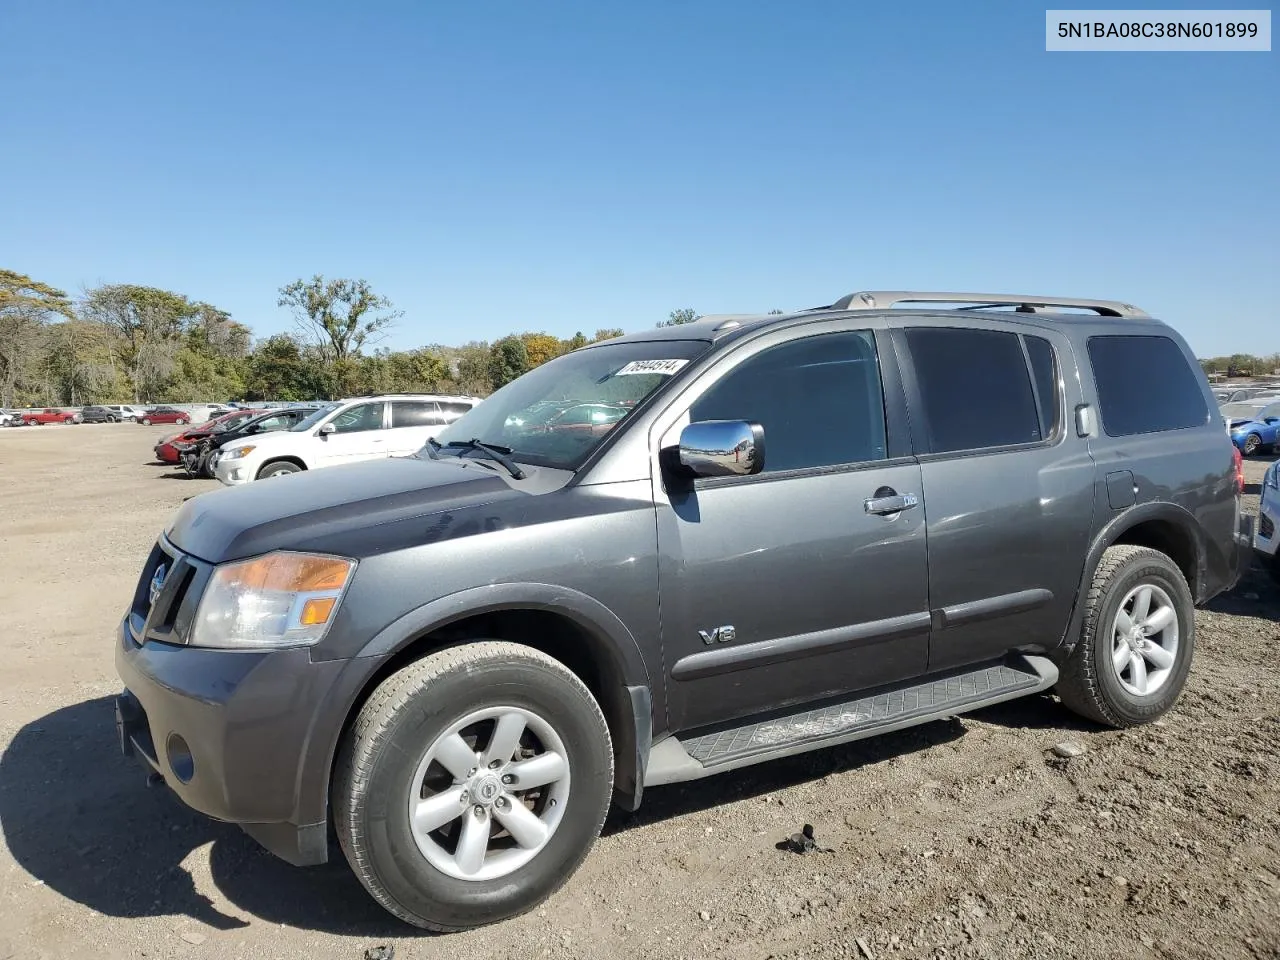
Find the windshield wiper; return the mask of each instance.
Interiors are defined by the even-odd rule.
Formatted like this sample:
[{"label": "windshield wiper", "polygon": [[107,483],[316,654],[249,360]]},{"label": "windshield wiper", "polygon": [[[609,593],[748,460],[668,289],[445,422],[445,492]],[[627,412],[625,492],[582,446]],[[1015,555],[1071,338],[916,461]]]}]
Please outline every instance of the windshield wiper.
[{"label": "windshield wiper", "polygon": [[[464,449],[477,450],[487,454],[492,459],[505,467],[514,479],[523,479],[527,476],[522,469],[507,455],[512,452],[511,448],[485,443],[476,438],[465,441],[452,441],[443,446],[447,449]],[[429,441],[433,446],[437,446],[433,441]]]}]

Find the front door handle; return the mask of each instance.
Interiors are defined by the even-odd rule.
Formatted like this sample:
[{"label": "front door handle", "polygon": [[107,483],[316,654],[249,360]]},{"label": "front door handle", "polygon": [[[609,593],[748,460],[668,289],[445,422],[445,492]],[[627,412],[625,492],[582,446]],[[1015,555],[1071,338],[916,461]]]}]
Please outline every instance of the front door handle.
[{"label": "front door handle", "polygon": [[913,494],[899,494],[891,492],[886,494],[882,491],[877,491],[878,496],[864,500],[864,509],[867,514],[882,516],[891,516],[916,507],[919,503],[918,497]]}]

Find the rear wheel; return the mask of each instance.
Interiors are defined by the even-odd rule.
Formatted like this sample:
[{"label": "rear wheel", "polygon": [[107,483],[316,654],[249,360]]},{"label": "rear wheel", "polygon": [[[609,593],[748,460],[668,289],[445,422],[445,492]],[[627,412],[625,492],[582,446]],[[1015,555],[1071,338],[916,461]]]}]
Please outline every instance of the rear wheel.
[{"label": "rear wheel", "polygon": [[269,479],[299,472],[303,469],[298,465],[289,461],[277,461],[275,462],[266,464],[257,474],[257,479]]},{"label": "rear wheel", "polygon": [[337,834],[346,856],[369,893],[390,912],[415,926],[442,931],[460,930],[502,920],[530,910],[558,889],[585,858],[603,823],[611,798],[613,757],[610,736],[598,704],[582,682],[562,664],[536,650],[509,642],[483,641],[441,651],[409,665],[383,682],[365,703],[346,738],[337,764],[333,797]]},{"label": "rear wheel", "polygon": [[1067,706],[1083,716],[1109,726],[1125,727],[1153,721],[1171,709],[1181,693],[1193,659],[1195,634],[1194,601],[1184,575],[1168,556],[1150,548],[1122,544],[1105,550],[1087,596],[1082,634],[1061,670],[1056,691]]},{"label": "rear wheel", "polygon": [[1262,445],[1260,435],[1251,432],[1245,439],[1243,447],[1243,453],[1248,456],[1254,455],[1258,452]]}]

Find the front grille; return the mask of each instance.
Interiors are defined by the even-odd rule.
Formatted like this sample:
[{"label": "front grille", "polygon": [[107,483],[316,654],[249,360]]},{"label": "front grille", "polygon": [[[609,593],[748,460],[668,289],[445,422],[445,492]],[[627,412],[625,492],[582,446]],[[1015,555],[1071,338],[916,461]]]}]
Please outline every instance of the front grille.
[{"label": "front grille", "polygon": [[[183,553],[162,536],[153,548],[143,568],[128,615],[129,630],[135,644],[140,645],[149,641],[184,643],[200,590],[210,571],[208,565]],[[163,575],[156,581],[162,567]]]}]

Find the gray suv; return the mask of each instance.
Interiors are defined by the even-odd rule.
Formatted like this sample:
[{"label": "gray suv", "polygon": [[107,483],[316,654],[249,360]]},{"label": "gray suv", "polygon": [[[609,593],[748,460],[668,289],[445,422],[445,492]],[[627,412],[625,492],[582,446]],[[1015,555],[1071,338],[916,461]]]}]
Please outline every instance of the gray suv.
[{"label": "gray suv", "polygon": [[414,455],[353,464],[200,495],[184,504],[152,550],[117,638],[116,663],[127,689],[116,701],[121,743],[192,808],[233,823],[295,865],[326,861],[331,830],[366,889],[391,913],[422,928],[454,931],[517,915],[551,895],[586,857],[612,804],[633,811],[648,787],[700,778],[1046,691],[1094,722],[1121,727],[1157,719],[1179,698],[1195,651],[1194,607],[1236,583],[1252,534],[1239,506],[1244,476],[1200,368],[1178,333],[1126,303],[1017,296],[867,292],[792,315],[712,318],[590,345],[538,367],[483,401]]}]

